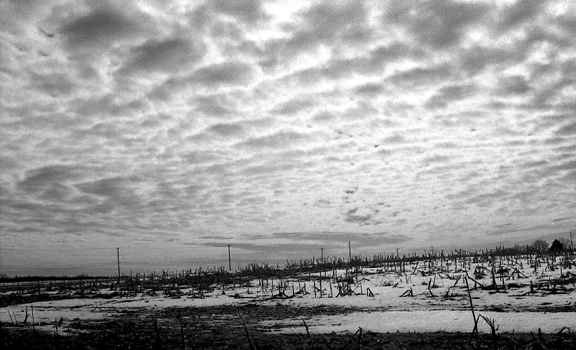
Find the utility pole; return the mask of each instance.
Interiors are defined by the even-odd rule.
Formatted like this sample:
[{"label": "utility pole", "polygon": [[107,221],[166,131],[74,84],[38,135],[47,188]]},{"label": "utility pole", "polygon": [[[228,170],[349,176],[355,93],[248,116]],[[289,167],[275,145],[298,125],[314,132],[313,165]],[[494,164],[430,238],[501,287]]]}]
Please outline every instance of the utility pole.
[{"label": "utility pole", "polygon": [[231,271],[231,258],[230,249],[231,245],[228,245],[228,253],[229,267],[229,271]]},{"label": "utility pole", "polygon": [[117,247],[117,267],[118,279],[118,283],[120,283],[120,268],[119,251],[119,247]]},{"label": "utility pole", "polygon": [[349,262],[353,261],[352,260],[351,251],[351,243],[349,240]]}]

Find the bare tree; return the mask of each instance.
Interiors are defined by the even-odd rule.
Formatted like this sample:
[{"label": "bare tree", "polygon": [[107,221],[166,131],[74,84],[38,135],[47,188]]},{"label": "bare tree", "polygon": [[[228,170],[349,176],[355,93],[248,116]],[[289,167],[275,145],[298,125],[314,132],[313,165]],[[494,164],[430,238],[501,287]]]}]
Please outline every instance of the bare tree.
[{"label": "bare tree", "polygon": [[532,245],[532,247],[536,252],[541,253],[545,252],[549,245],[546,241],[542,240],[535,240]]},{"label": "bare tree", "polygon": [[569,249],[571,245],[570,239],[569,239],[563,237],[558,239],[558,241],[563,245],[564,249]]}]

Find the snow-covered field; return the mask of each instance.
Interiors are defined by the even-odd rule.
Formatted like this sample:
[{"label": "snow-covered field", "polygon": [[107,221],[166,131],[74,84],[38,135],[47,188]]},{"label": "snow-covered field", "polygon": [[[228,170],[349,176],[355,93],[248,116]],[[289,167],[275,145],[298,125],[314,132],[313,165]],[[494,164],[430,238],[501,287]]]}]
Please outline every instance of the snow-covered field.
[{"label": "snow-covered field", "polygon": [[[493,321],[499,332],[537,332],[539,327],[544,333],[558,332],[563,329],[576,330],[576,266],[572,260],[562,257],[546,258],[535,260],[532,256],[502,259],[496,258],[486,261],[439,259],[393,265],[347,269],[327,269],[321,272],[306,272],[288,277],[242,279],[232,284],[214,284],[201,294],[197,286],[169,284],[153,292],[148,289],[128,289],[128,283],[119,287],[120,292],[112,293],[110,288],[103,288],[87,297],[77,297],[7,306],[0,309],[1,323],[48,330],[68,330],[73,322],[114,319],[123,315],[145,312],[149,315],[170,308],[194,308],[231,305],[282,305],[294,308],[318,308],[318,313],[305,316],[262,320],[259,325],[282,333],[305,332],[303,320],[312,332],[321,333],[346,331],[353,332],[360,328],[375,332],[431,332],[436,331],[471,332],[474,326],[471,302],[480,332],[491,332],[486,319]],[[343,312],[322,313],[323,306]]]}]

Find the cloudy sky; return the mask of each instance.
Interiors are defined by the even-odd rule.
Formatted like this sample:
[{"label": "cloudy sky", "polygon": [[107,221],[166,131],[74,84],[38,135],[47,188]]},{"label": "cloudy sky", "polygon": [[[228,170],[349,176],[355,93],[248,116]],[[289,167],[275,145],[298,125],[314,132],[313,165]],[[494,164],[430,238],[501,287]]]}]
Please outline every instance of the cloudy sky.
[{"label": "cloudy sky", "polygon": [[346,256],[349,239],[357,253],[478,245],[493,246],[500,242],[523,242],[576,230],[576,7],[572,1],[409,1],[187,1],[91,1],[0,1],[0,272],[19,273],[77,267],[115,266],[116,247],[120,247],[123,261],[153,266],[192,265],[198,261],[227,261],[226,245],[231,244],[236,259],[311,257],[325,246],[327,255]]}]

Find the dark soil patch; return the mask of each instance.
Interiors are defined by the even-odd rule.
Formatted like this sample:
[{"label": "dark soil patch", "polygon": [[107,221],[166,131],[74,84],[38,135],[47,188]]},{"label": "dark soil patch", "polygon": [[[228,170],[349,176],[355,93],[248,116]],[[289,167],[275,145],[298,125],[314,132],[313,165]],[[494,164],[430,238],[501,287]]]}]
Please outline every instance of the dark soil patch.
[{"label": "dark soil patch", "polygon": [[513,334],[508,333],[498,334],[496,348],[490,334],[482,334],[472,339],[469,333],[436,332],[432,333],[382,333],[355,331],[356,333],[307,334],[302,322],[302,332],[297,334],[281,334],[260,325],[260,321],[291,319],[304,320],[321,315],[341,315],[344,324],[348,313],[359,309],[328,306],[308,308],[279,305],[261,305],[248,303],[243,305],[203,307],[174,308],[155,311],[143,309],[136,313],[126,313],[111,319],[95,321],[73,321],[68,328],[45,332],[3,324],[0,330],[0,348],[5,350],[16,349],[200,349],[245,349],[249,350],[264,349],[361,349],[365,350],[390,349],[523,349],[542,344],[549,349],[576,349],[576,334],[565,332],[551,335]]},{"label": "dark soil patch", "polygon": [[[25,330],[0,330],[0,348],[7,350],[18,349],[137,349],[285,349],[293,350],[303,349],[362,349],[366,350],[387,349],[470,349],[494,349],[491,335],[481,334],[478,338],[471,341],[470,334],[441,332],[429,333],[379,333],[369,332],[352,334],[348,333],[313,334],[309,337],[305,334],[281,334],[261,332],[248,328],[248,333],[241,327],[222,327],[209,330],[187,329],[184,333],[184,347],[180,331],[161,327],[157,334],[151,325],[142,325],[131,323],[107,325],[101,329],[72,336],[66,336],[49,333],[35,332],[29,329]],[[541,344],[547,349],[576,349],[576,334],[554,335],[543,335],[541,341],[532,334],[498,334],[497,349],[542,349]]]},{"label": "dark soil patch", "polygon": [[37,294],[10,294],[0,295],[0,307],[5,307],[13,305],[17,305],[28,304],[38,302],[53,301],[73,299],[110,299],[119,296],[119,293],[115,292],[114,293],[104,294],[89,293],[83,294],[50,294],[45,293]]},{"label": "dark soil patch", "polygon": [[4,307],[12,305],[27,304],[38,302],[48,301],[55,300],[70,299],[70,297],[65,295],[61,296],[57,296],[45,294],[27,294],[23,295],[19,294],[9,294],[5,295],[0,295],[0,307]]}]

